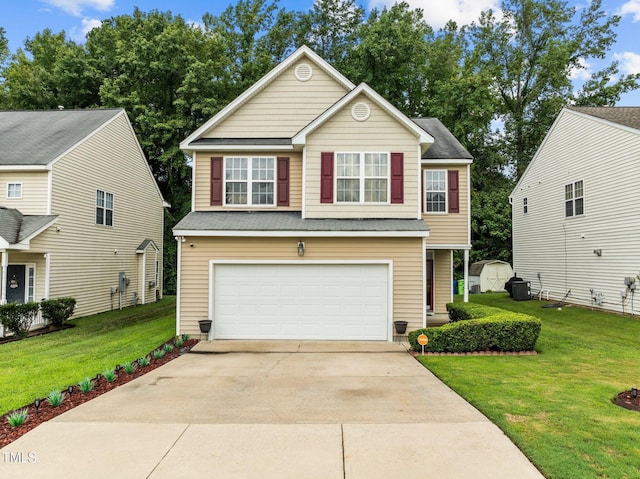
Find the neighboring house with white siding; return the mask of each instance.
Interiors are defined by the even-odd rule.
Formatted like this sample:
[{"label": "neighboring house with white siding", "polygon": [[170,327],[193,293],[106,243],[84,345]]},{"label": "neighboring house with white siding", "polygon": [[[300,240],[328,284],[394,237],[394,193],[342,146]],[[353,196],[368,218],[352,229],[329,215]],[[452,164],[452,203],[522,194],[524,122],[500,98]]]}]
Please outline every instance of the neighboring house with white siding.
[{"label": "neighboring house with white siding", "polygon": [[453,250],[464,250],[467,268],[470,243],[469,169],[473,158],[436,118],[408,119],[366,84],[354,85],[309,48],[301,47],[181,143],[181,149],[193,159],[192,211],[173,228],[178,241],[178,278],[177,333],[199,334],[198,320],[212,320],[211,339],[308,339],[393,340],[393,321],[408,321],[409,330],[424,326],[432,315],[446,316],[446,303],[452,301]]},{"label": "neighboring house with white siding", "polygon": [[15,301],[21,302],[69,296],[77,299],[75,315],[87,315],[139,303],[153,302],[161,295],[164,201],[126,114],[122,109],[105,110],[0,111],[0,304]]},{"label": "neighboring house with white siding", "polygon": [[567,107],[562,110],[511,195],[513,228],[513,268],[516,275],[530,281],[533,289],[543,288],[554,299],[560,299],[570,291],[567,302],[629,313],[633,303],[635,312],[640,306],[640,301],[633,301],[635,288],[626,277],[635,281],[640,271],[640,222],[637,211],[640,189],[640,107]]}]

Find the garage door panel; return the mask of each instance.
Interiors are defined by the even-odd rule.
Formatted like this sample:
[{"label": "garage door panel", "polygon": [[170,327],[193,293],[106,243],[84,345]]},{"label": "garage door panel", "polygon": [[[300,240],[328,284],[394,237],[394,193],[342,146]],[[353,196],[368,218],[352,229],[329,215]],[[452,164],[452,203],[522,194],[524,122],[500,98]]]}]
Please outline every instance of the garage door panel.
[{"label": "garage door panel", "polygon": [[388,265],[384,264],[214,264],[213,275],[214,336],[221,339],[250,339],[260,337],[266,339],[343,339],[386,340],[388,332]]}]

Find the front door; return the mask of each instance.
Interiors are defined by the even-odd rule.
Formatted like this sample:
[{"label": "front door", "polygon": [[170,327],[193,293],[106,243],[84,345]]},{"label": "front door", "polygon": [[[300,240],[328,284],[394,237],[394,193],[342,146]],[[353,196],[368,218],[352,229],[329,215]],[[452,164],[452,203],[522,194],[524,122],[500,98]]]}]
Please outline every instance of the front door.
[{"label": "front door", "polygon": [[14,302],[23,303],[25,302],[26,285],[26,265],[8,265],[7,272],[6,299],[8,303]]}]

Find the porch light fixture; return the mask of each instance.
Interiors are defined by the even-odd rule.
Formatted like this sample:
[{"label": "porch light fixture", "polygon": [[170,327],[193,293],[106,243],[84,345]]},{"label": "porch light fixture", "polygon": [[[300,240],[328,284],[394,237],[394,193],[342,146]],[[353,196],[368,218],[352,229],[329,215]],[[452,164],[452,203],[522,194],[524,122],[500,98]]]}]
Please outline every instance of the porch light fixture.
[{"label": "porch light fixture", "polygon": [[298,256],[304,256],[305,250],[305,246],[304,242],[300,241],[298,241],[297,248]]}]

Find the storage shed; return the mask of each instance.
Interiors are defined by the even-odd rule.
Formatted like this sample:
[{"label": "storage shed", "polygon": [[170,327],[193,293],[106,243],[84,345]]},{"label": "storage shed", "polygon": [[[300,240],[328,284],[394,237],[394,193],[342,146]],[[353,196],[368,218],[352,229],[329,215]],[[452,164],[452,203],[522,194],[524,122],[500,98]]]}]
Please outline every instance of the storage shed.
[{"label": "storage shed", "polygon": [[469,269],[469,287],[471,292],[477,293],[491,291],[505,291],[504,286],[506,281],[513,276],[513,270],[509,263],[499,260],[484,260],[473,263]]}]

